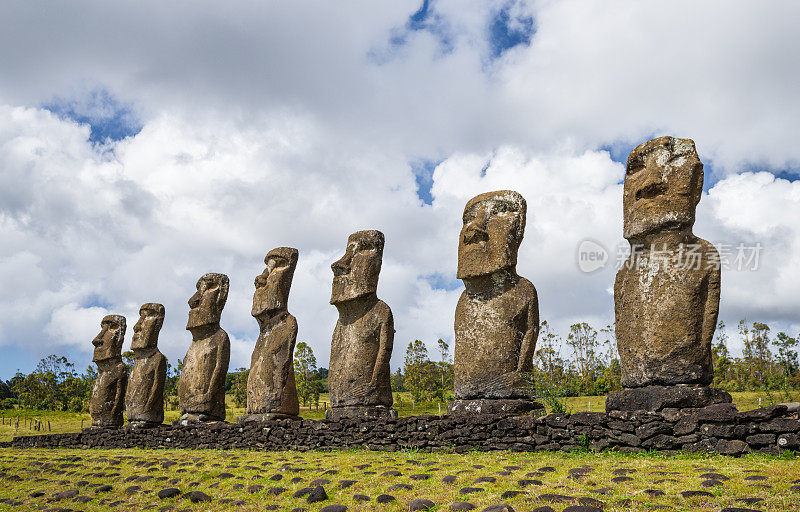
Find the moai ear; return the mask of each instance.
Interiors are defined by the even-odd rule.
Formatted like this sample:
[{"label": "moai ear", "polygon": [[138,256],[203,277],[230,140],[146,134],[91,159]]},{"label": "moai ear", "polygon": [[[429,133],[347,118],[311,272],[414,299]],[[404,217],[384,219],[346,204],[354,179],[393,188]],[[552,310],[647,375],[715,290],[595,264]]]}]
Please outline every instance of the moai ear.
[{"label": "moai ear", "polygon": [[694,197],[693,198],[693,203],[695,207],[699,204],[702,194],[704,179],[703,163],[698,160],[698,161],[693,170],[693,175],[692,184]]}]

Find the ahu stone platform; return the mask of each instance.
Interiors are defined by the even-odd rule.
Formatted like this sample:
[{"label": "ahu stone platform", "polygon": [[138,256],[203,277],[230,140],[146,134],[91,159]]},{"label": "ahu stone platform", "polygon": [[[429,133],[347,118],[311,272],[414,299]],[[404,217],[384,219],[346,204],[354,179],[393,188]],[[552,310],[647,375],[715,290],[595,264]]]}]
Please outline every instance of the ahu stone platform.
[{"label": "ahu stone platform", "polygon": [[100,448],[191,449],[322,450],[361,448],[388,451],[407,449],[456,452],[505,450],[516,451],[567,451],[584,448],[595,451],[641,452],[651,450],[672,454],[679,452],[715,452],[728,455],[756,452],[776,455],[787,449],[800,454],[800,421],[798,413],[781,404],[740,413],[732,404],[717,404],[700,409],[666,410],[656,413],[641,411],[616,411],[608,413],[579,412],[572,414],[552,414],[536,418],[532,416],[417,416],[392,419],[278,420],[261,423],[236,424],[220,422],[182,426],[164,426],[151,429],[120,429],[90,428],[78,433],[56,434],[19,437],[0,446],[18,448]]}]

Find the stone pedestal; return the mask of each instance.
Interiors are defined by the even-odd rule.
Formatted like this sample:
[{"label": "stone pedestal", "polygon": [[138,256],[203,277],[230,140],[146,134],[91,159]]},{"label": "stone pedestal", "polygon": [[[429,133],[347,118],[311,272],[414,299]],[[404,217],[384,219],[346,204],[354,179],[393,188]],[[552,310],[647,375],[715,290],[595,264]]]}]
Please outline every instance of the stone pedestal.
[{"label": "stone pedestal", "polygon": [[179,425],[186,426],[192,424],[202,424],[215,422],[226,423],[225,421],[215,417],[210,416],[203,414],[186,413],[181,416],[179,420],[173,422],[173,425]]},{"label": "stone pedestal", "polygon": [[132,421],[125,425],[124,429],[129,431],[132,430],[148,429],[162,427],[162,423],[151,422],[141,421]]},{"label": "stone pedestal", "polygon": [[393,419],[397,418],[397,411],[389,407],[383,406],[349,406],[345,407],[336,407],[329,409],[326,413],[326,419],[337,421],[343,419]]},{"label": "stone pedestal", "polygon": [[496,415],[517,416],[540,413],[544,414],[545,410],[543,405],[535,401],[522,399],[459,399],[448,404],[448,413],[454,415],[482,415],[489,414]]},{"label": "stone pedestal", "polygon": [[277,420],[284,420],[286,419],[298,421],[302,419],[298,416],[279,413],[264,413],[260,414],[250,414],[239,416],[236,421],[241,424],[252,422],[267,422]]},{"label": "stone pedestal", "polygon": [[606,400],[606,411],[631,411],[642,410],[655,412],[668,408],[702,408],[712,404],[725,403],[732,403],[732,397],[727,391],[716,388],[700,386],[677,385],[675,386],[650,386],[639,388],[631,388],[609,394]]}]

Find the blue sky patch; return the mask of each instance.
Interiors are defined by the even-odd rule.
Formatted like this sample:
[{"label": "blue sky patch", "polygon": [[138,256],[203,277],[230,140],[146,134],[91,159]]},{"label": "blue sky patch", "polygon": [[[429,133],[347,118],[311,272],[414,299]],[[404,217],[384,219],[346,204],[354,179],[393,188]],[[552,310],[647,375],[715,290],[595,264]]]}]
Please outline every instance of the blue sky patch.
[{"label": "blue sky patch", "polygon": [[433,289],[440,289],[450,291],[457,289],[463,286],[462,282],[454,276],[455,274],[434,273],[424,276],[424,278]]},{"label": "blue sky patch", "polygon": [[412,171],[414,175],[417,187],[417,195],[422,202],[427,205],[431,205],[433,200],[431,190],[433,183],[433,173],[435,169],[441,162],[441,160],[420,159],[410,163]]},{"label": "blue sky patch", "polygon": [[513,3],[509,2],[500,9],[491,20],[488,27],[488,40],[490,48],[490,54],[492,59],[498,58],[508,50],[516,46],[521,45],[529,46],[535,31],[534,19],[530,16],[518,17],[516,16],[512,17],[511,10]]},{"label": "blue sky patch", "polygon": [[137,134],[142,130],[142,124],[134,112],[131,105],[121,102],[105,89],[96,89],[81,97],[69,98],[57,97],[52,101],[42,107],[64,119],[69,119],[77,123],[90,125],[90,132],[89,141],[95,144],[104,144],[108,142],[115,142]]}]

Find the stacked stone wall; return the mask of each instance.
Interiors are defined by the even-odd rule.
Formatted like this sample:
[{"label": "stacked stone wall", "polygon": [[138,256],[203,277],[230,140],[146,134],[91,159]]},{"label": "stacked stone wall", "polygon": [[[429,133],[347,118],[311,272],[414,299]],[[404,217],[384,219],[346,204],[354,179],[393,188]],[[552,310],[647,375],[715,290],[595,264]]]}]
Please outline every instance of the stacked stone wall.
[{"label": "stacked stone wall", "polygon": [[145,448],[296,450],[364,449],[390,451],[405,449],[458,452],[503,450],[520,451],[567,451],[578,449],[638,452],[652,450],[670,454],[681,452],[715,452],[728,455],[740,455],[753,452],[777,455],[786,449],[800,454],[800,420],[797,413],[779,405],[739,413],[732,404],[719,404],[698,409],[596,413],[552,414],[536,418],[531,416],[416,416],[393,419],[296,420],[278,420],[262,423],[233,424],[219,422],[186,426],[172,426],[135,430],[90,428],[78,433],[54,434],[18,437],[2,446],[18,448]]}]

